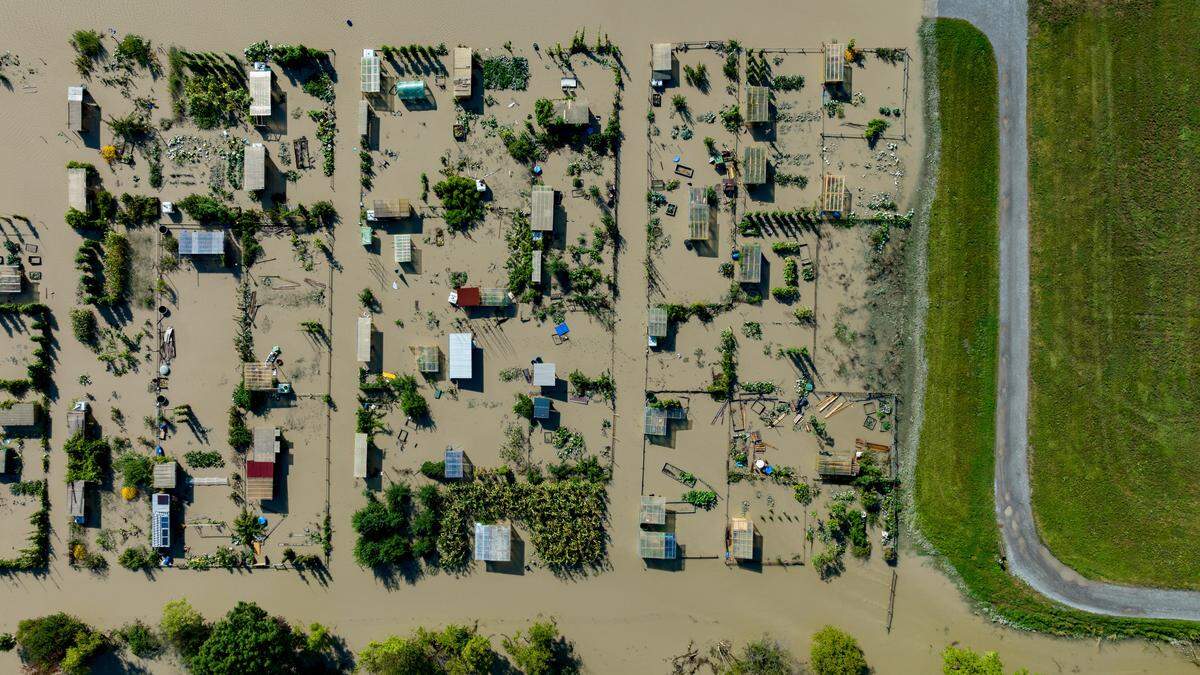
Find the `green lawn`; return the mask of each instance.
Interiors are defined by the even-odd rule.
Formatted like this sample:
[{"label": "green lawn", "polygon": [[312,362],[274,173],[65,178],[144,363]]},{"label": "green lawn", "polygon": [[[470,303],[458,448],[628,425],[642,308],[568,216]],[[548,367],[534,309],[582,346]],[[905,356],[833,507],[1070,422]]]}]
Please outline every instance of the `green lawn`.
[{"label": "green lawn", "polygon": [[1200,48],[1200,4],[1193,0],[1164,0],[1125,11],[1091,11],[1034,21],[1029,52],[1031,201],[1031,452],[1033,501],[1043,539],[1058,558],[1090,578],[1164,587],[1200,588],[1200,299]]},{"label": "green lawn", "polygon": [[993,501],[998,291],[998,149],[996,65],[988,40],[966,22],[940,19],[932,24],[938,55],[937,79],[940,95],[941,160],[938,171],[938,193],[931,210],[928,258],[928,289],[930,300],[925,336],[929,368],[915,486],[917,521],[924,534],[960,575],[969,595],[1009,622],[1025,628],[1063,635],[1138,636],[1167,639],[1200,639],[1200,625],[1183,622],[1124,620],[1081,613],[1051,603],[999,567],[1000,544]]}]

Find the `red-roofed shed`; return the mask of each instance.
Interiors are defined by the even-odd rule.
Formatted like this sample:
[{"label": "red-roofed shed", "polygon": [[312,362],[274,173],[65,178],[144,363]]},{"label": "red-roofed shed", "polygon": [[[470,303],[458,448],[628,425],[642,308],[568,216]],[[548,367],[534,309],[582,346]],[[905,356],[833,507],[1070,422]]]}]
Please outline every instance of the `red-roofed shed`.
[{"label": "red-roofed shed", "polygon": [[464,287],[456,289],[457,296],[456,305],[459,307],[473,307],[480,306],[482,302],[482,296],[480,287]]}]

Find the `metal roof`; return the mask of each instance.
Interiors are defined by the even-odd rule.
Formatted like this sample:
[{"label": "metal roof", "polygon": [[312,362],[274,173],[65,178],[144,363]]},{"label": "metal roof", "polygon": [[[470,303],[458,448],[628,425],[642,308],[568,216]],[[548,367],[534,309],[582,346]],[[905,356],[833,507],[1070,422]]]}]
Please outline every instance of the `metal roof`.
[{"label": "metal roof", "polygon": [[448,337],[449,371],[448,379],[471,379],[473,374],[473,337],[471,333],[450,333]]},{"label": "metal roof", "polygon": [[369,437],[364,433],[355,433],[354,438],[354,460],[353,477],[366,479],[367,475],[368,441]]},{"label": "metal roof", "polygon": [[760,144],[752,144],[745,148],[742,170],[742,180],[745,185],[760,185],[766,182],[767,171],[766,148]]},{"label": "metal roof", "polygon": [[83,168],[69,168],[67,171],[68,183],[68,206],[86,214],[88,210],[87,179],[87,170]]},{"label": "metal roof", "polygon": [[30,402],[19,403],[15,402],[6,407],[0,407],[0,427],[19,427],[32,426],[37,422],[36,408],[34,403]]},{"label": "metal roof", "polygon": [[748,86],[746,89],[746,121],[751,124],[762,123],[770,122],[770,103],[769,88],[764,86]]},{"label": "metal roof", "polygon": [[274,494],[274,462],[263,462],[251,460],[246,462],[246,474],[245,487],[247,500],[263,501],[272,499]]},{"label": "metal roof", "polygon": [[265,189],[265,171],[266,159],[265,146],[259,142],[246,146],[243,167],[243,187],[247,192]]},{"label": "metal roof", "polygon": [[531,209],[530,226],[533,231],[549,232],[553,230],[554,220],[555,189],[549,186],[539,184],[532,187],[531,192]]},{"label": "metal roof", "polygon": [[263,462],[274,462],[280,450],[280,430],[276,427],[254,427],[253,432],[252,460]]},{"label": "metal roof", "polygon": [[673,45],[670,43],[654,43],[652,46],[652,52],[651,65],[656,77],[660,74],[669,74],[673,71],[672,64],[672,55]]},{"label": "metal roof", "polygon": [[534,408],[534,419],[549,419],[551,410],[551,399],[539,396],[533,398]]},{"label": "metal roof", "polygon": [[553,363],[535,363],[532,367],[532,378],[534,386],[545,387],[551,387],[555,385],[556,381],[556,365]]},{"label": "metal roof", "polygon": [[356,357],[358,362],[363,363],[368,363],[371,359],[371,344],[373,325],[372,316],[360,316],[357,320],[357,340]]},{"label": "metal roof", "polygon": [[81,518],[85,517],[86,492],[86,483],[82,480],[78,480],[68,483],[68,493],[69,515],[74,518]]},{"label": "metal roof", "polygon": [[394,260],[398,263],[408,263],[412,262],[412,234],[397,234],[394,238]]},{"label": "metal roof", "polygon": [[531,252],[531,282],[535,284],[541,284],[543,273],[543,251],[539,249]]},{"label": "metal roof", "polygon": [[22,289],[22,277],[21,268],[17,266],[0,265],[0,293],[20,293]]},{"label": "metal roof", "polygon": [[248,86],[250,97],[250,115],[257,117],[268,117],[272,115],[271,106],[272,71],[252,69],[248,73]]},{"label": "metal roof", "polygon": [[372,203],[372,208],[369,214],[371,220],[399,218],[406,218],[410,216],[412,212],[411,204],[408,199],[395,199],[391,200],[374,200]]},{"label": "metal roof", "polygon": [[674,534],[667,532],[654,532],[640,531],[638,546],[639,556],[644,559],[672,560],[677,556],[677,549]]},{"label": "metal roof", "polygon": [[759,283],[761,279],[762,256],[761,249],[761,244],[757,243],[743,245],[740,249],[738,276],[739,283]]},{"label": "metal roof", "polygon": [[360,99],[358,106],[358,118],[359,136],[367,136],[369,132],[369,105],[366,99]]},{"label": "metal roof", "polygon": [[218,230],[179,230],[176,235],[179,244],[178,251],[179,255],[224,255],[225,232]]},{"label": "metal roof", "polygon": [[380,90],[380,72],[381,62],[379,57],[373,49],[364,49],[360,64],[361,87],[361,91],[367,93],[378,93]]},{"label": "metal roof", "polygon": [[171,502],[170,495],[165,493],[154,493],[152,500],[152,510],[151,523],[152,547],[158,549],[170,547],[170,536]]},{"label": "metal roof", "polygon": [[474,559],[480,561],[505,562],[510,561],[511,524],[493,524],[487,525],[476,522],[475,527]]},{"label": "metal roof", "polygon": [[71,131],[80,132],[84,131],[83,116],[84,87],[80,85],[68,87],[68,129]]}]

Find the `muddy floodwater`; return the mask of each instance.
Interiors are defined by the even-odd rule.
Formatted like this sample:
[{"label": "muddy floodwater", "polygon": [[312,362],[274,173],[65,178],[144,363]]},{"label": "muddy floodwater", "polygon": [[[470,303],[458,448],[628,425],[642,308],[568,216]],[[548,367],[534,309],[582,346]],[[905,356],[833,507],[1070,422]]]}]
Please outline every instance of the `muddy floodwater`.
[{"label": "muddy floodwater", "polygon": [[[1000,652],[1006,666],[1035,672],[1190,673],[1196,669],[1168,647],[1132,642],[1062,641],[1005,629],[974,614],[950,580],[915,553],[901,549],[890,633],[886,629],[893,570],[875,556],[866,562],[847,557],[845,574],[824,583],[807,565],[731,568],[717,555],[687,559],[679,570],[649,569],[637,555],[637,511],[643,483],[643,393],[681,375],[707,382],[695,365],[657,355],[647,359],[645,237],[648,156],[654,157],[646,131],[650,43],[737,40],[750,47],[818,49],[823,41],[856,39],[858,45],[908,48],[907,86],[888,84],[907,121],[887,171],[901,165],[909,175],[895,182],[900,209],[911,208],[923,147],[919,1],[650,2],[626,0],[583,2],[271,3],[195,0],[185,2],[9,2],[0,7],[0,50],[20,58],[4,70],[11,86],[0,89],[0,215],[29,218],[4,222],[5,234],[39,246],[42,276],[37,291],[59,321],[50,478],[55,557],[48,574],[0,576],[0,632],[14,631],[19,619],[64,610],[106,629],[138,618],[155,621],[165,601],[184,596],[212,619],[240,600],[251,600],[297,623],[323,622],[356,650],[388,635],[451,622],[477,622],[486,635],[510,634],[540,615],[554,617],[592,673],[669,673],[671,656],[725,638],[739,644],[768,633],[803,655],[812,632],[830,623],[854,633],[878,673],[939,673],[941,649],[951,643]],[[354,563],[350,514],[362,504],[362,484],[352,480],[358,292],[372,287],[384,308],[375,318],[384,368],[411,369],[410,351],[451,331],[443,298],[450,266],[485,285],[501,279],[503,236],[490,219],[469,242],[450,242],[464,258],[450,262],[426,243],[427,268],[392,287],[391,232],[375,232],[384,255],[360,245],[356,219],[360,197],[355,119],[361,49],[389,44],[464,44],[499,53],[506,42],[529,59],[535,89],[546,88],[549,67],[542,53],[580,29],[600,30],[621,49],[628,71],[619,172],[610,162],[595,169],[622,193],[617,216],[625,240],[618,263],[615,334],[586,319],[572,317],[571,363],[559,363],[559,378],[576,368],[595,374],[611,367],[618,389],[615,416],[599,405],[575,408],[570,423],[595,433],[588,441],[613,457],[607,567],[567,580],[535,567],[522,574],[475,573],[380,580]],[[68,315],[75,304],[77,234],[62,223],[66,204],[65,165],[72,160],[96,163],[109,191],[147,193],[145,167],[108,169],[93,148],[64,133],[64,89],[79,81],[67,37],[78,28],[141,34],[157,45],[237,54],[256,41],[301,43],[334,53],[339,130],[333,179],[320,175],[320,154],[308,119],[291,115],[289,137],[306,131],[318,167],[287,187],[289,202],[331,200],[343,216],[332,245],[339,267],[297,268],[287,238],[268,238],[253,280],[259,293],[257,352],[279,345],[297,390],[328,391],[339,406],[327,419],[324,405],[311,398],[271,417],[290,444],[285,513],[279,535],[301,542],[319,522],[328,498],[333,521],[333,555],[327,580],[280,570],[132,573],[114,564],[103,577],[68,566],[64,462],[60,452],[69,401],[91,392],[95,415],[109,434],[147,435],[141,419],[153,411],[146,362],[122,377],[114,376],[71,336]],[[231,345],[238,282],[226,273],[189,269],[174,274],[173,322],[181,355],[167,396],[188,403],[214,436],[179,433],[173,453],[223,444],[228,393],[238,379]],[[495,464],[494,449],[516,388],[492,385],[498,372],[538,356],[553,360],[547,327],[513,321],[504,330],[476,335],[485,353],[483,391],[429,401],[439,428],[384,447],[384,476],[440,456],[448,434],[485,464]],[[451,113],[444,111],[415,127],[410,116],[381,117],[379,166],[371,198],[415,197],[417,176],[436,173],[450,140]],[[842,270],[818,314],[866,331],[867,320],[848,295],[867,295],[857,258],[838,259],[837,238],[822,243]],[[0,556],[21,546],[29,504],[10,499],[5,486],[0,525]],[[208,190],[208,173],[170,164],[164,200]],[[199,487],[189,517],[233,518],[229,501]],[[310,318],[332,325],[332,354],[304,341],[290,326]],[[143,521],[147,514],[106,496],[105,528]],[[88,88],[106,112],[129,112],[120,94],[94,79]],[[842,390],[857,391],[872,384],[851,362],[837,379]],[[152,307],[136,307],[122,330],[132,340],[151,317]],[[672,294],[708,292],[677,266]],[[20,372],[28,347],[9,341],[5,368]],[[136,90],[168,107],[165,78]],[[154,260],[152,236],[130,238],[135,254]],[[821,147],[791,147],[800,169],[817,156]],[[287,82],[287,109],[315,106]],[[193,552],[213,546],[199,527],[188,534]],[[581,73],[585,88],[610,75],[594,67]],[[502,172],[489,179],[499,196],[515,178]],[[503,94],[496,116],[522,117]],[[680,339],[716,340],[693,324]],[[16,672],[17,657],[0,654],[0,671]],[[692,264],[677,247],[661,264]],[[154,672],[175,672],[177,667],[164,660],[145,664]],[[608,93],[594,95],[593,108],[607,110]],[[41,477],[37,460],[25,462],[29,478]],[[696,417],[700,436],[712,410]],[[711,531],[714,552],[720,549],[720,531]],[[830,331],[818,322],[817,343]],[[565,170],[550,160],[547,172]]]}]

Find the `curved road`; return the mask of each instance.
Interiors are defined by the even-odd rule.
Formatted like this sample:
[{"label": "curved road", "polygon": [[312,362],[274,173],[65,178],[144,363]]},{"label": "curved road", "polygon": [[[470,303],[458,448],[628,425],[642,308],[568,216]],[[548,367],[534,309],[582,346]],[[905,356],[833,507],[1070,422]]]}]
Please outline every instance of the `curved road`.
[{"label": "curved road", "polygon": [[1200,620],[1200,592],[1123,586],[1086,579],[1056,559],[1040,539],[1033,516],[1028,467],[1029,340],[1029,223],[1027,123],[1027,57],[1028,25],[1026,0],[926,0],[926,15],[968,19],[990,39],[998,64],[1000,133],[1000,333],[995,482],[996,509],[1010,570],[1043,595],[1077,609],[1113,616]]}]

